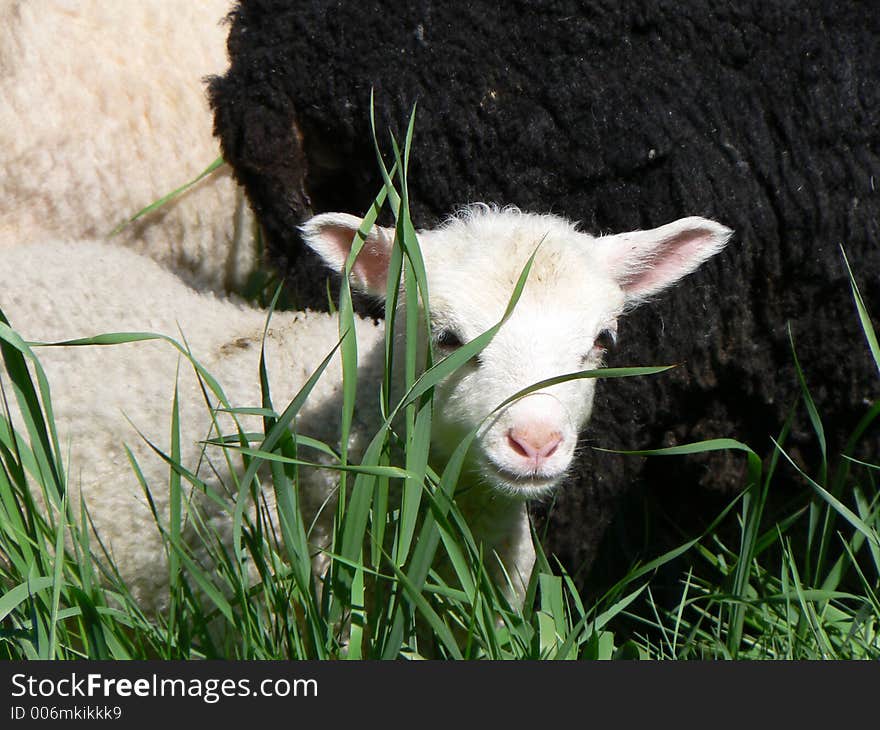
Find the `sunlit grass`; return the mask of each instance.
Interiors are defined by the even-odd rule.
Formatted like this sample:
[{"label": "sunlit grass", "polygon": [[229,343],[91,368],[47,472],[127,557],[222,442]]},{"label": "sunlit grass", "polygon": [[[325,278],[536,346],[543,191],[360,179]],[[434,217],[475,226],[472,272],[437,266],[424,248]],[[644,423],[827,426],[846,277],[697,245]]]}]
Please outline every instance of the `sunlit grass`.
[{"label": "sunlit grass", "polygon": [[[441,467],[431,468],[430,437],[436,385],[487,345],[515,307],[531,267],[525,266],[503,317],[488,331],[441,360],[430,350],[419,360],[417,331],[427,329],[428,289],[409,206],[406,172],[413,129],[411,123],[389,169],[375,147],[383,184],[356,237],[346,272],[382,209],[392,212],[396,234],[386,305],[385,373],[378,399],[385,420],[359,459],[346,451],[359,386],[353,303],[346,276],[337,303],[343,378],[340,439],[326,444],[296,431],[296,417],[336,349],[289,403],[275,403],[262,357],[258,372],[241,375],[260,379],[262,401],[233,409],[218,381],[202,367],[184,342],[162,337],[198,375],[216,429],[207,436],[181,433],[174,390],[168,454],[155,450],[169,465],[168,485],[147,484],[131,451],[131,482],[147,496],[167,488],[172,508],[167,522],[153,510],[168,560],[167,610],[156,616],[137,604],[101,542],[89,528],[88,506],[70,498],[65,447],[54,427],[50,384],[39,364],[39,347],[22,339],[0,313],[0,403],[0,656],[8,658],[487,658],[510,659],[711,658],[880,658],[880,495],[875,478],[878,466],[853,459],[857,447],[880,411],[878,404],[870,405],[842,455],[827,454],[823,425],[792,347],[802,388],[800,404],[812,425],[823,458],[816,474],[802,473],[805,495],[786,515],[769,517],[765,509],[780,462],[793,462],[784,448],[789,424],[767,424],[779,433],[773,453],[761,454],[732,437],[644,453],[660,459],[719,449],[739,451],[748,462],[748,483],[703,536],[633,568],[600,596],[581,596],[572,579],[533,535],[538,559],[522,606],[511,604],[486,567],[490,563],[453,500],[473,431]],[[327,569],[317,577],[312,569],[309,529],[300,508],[300,470],[316,464],[316,453],[340,476]],[[228,461],[230,480],[219,494],[180,463],[180,443],[193,438]],[[672,560],[688,563],[680,579],[681,599],[670,609],[653,601],[652,577]],[[232,545],[219,539],[198,506],[201,498],[223,508],[232,527]],[[221,433],[216,414],[261,416],[261,431]],[[63,346],[110,346],[157,337],[148,333],[113,333]],[[851,273],[855,305],[869,347],[880,367],[876,335]],[[569,374],[566,378],[652,376],[664,368],[630,368]],[[739,542],[728,545],[718,527],[738,518]],[[278,292],[270,286],[259,295],[270,319]],[[393,347],[393,331],[405,332],[402,348]],[[272,492],[276,506],[270,507],[262,495]],[[394,373],[404,374],[398,390]]]}]

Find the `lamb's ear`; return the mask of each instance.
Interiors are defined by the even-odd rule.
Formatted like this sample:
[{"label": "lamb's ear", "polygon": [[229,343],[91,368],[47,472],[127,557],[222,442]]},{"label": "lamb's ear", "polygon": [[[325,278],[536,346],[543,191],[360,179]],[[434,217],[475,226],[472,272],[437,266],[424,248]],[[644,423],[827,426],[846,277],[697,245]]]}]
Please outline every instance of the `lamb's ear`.
[{"label": "lamb's ear", "polygon": [[601,237],[595,240],[596,248],[607,269],[623,289],[630,303],[635,304],[661,291],[692,271],[724,247],[732,234],[732,230],[714,221],[699,217],[688,217],[651,230],[636,231]]},{"label": "lamb's ear", "polygon": [[[311,248],[319,254],[330,267],[341,273],[351,250],[353,240],[362,222],[358,217],[342,213],[319,214],[307,221],[301,228],[304,240]],[[369,233],[364,245],[357,257],[352,272],[352,283],[363,291],[379,296],[385,296],[386,281],[394,235],[393,230],[374,225]]]}]

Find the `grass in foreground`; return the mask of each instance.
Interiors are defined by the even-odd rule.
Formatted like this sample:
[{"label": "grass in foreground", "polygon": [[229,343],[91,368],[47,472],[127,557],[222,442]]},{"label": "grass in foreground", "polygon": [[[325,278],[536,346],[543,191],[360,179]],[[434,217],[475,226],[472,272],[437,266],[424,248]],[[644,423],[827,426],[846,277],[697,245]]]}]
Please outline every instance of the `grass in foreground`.
[{"label": "grass in foreground", "polygon": [[[858,447],[876,425],[880,402],[870,404],[839,455],[828,452],[824,428],[792,341],[792,355],[801,388],[801,405],[812,427],[821,458],[815,473],[809,475],[786,451],[787,422],[774,442],[774,451],[763,461],[746,445],[726,440],[647,452],[664,455],[728,447],[745,451],[749,462],[749,485],[744,493],[739,518],[740,544],[728,544],[714,531],[691,552],[691,567],[681,579],[681,599],[673,609],[628,616],[646,628],[638,642],[646,655],[661,658],[844,659],[880,659],[880,490],[876,479],[880,465],[855,459]],[[784,462],[802,478],[806,491],[782,514],[768,520],[765,509],[777,469]],[[847,260],[855,308],[874,362],[880,372],[880,348],[871,320]]]},{"label": "grass in foreground", "polygon": [[[235,536],[232,548],[220,541],[202,518],[190,495],[208,491],[204,483],[180,465],[176,445],[186,436],[172,420],[168,485],[145,485],[132,458],[132,474],[144,491],[168,489],[175,507],[167,524],[157,517],[169,562],[168,612],[149,616],[131,596],[106,550],[89,528],[88,507],[69,498],[65,446],[55,431],[49,386],[33,346],[21,340],[5,319],[0,322],[0,343],[5,371],[0,381],[0,654],[5,658],[390,658],[409,657],[569,659],[652,658],[880,658],[880,492],[874,479],[878,466],[855,461],[851,456],[880,411],[880,404],[870,407],[839,461],[825,452],[823,426],[802,376],[802,400],[823,452],[820,473],[803,477],[811,492],[783,518],[768,522],[764,509],[779,461],[786,460],[784,426],[773,454],[757,455],[747,445],[728,439],[650,452],[659,458],[714,449],[737,449],[749,462],[749,485],[703,536],[630,571],[603,595],[585,603],[567,573],[536,546],[538,559],[523,608],[512,607],[489,577],[484,556],[451,498],[471,436],[438,474],[427,465],[434,384],[490,341],[493,329],[444,361],[418,366],[414,338],[428,293],[408,206],[405,177],[412,125],[401,152],[395,144],[395,163],[365,220],[364,231],[387,204],[395,214],[398,241],[391,275],[406,303],[405,398],[391,400],[391,342],[381,403],[388,420],[357,464],[338,445],[317,443],[291,430],[310,384],[288,404],[275,404],[261,366],[262,402],[246,410],[263,416],[261,433],[215,433],[204,448],[225,451],[236,475],[223,498]],[[299,509],[298,476],[308,454],[317,448],[338,466],[341,486],[328,572],[317,580],[310,569],[307,525]],[[349,289],[343,284],[339,303],[341,356],[345,365],[342,444],[354,409],[357,354],[354,338],[345,337],[354,317]],[[652,600],[652,578],[658,568],[685,555],[691,566],[681,578],[681,601],[670,611]],[[229,408],[221,387],[180,344],[169,341],[201,376],[208,408]],[[880,348],[853,279],[856,308],[879,368]],[[717,527],[738,514],[739,544],[725,544]],[[130,335],[108,335],[79,345],[128,342]],[[385,312],[390,333],[400,303],[391,297]],[[273,515],[259,495],[273,489],[278,507]],[[513,307],[529,270],[527,266],[510,302]],[[441,574],[434,569],[438,555],[451,567]],[[183,540],[185,529],[195,535],[195,544]],[[252,501],[257,507],[252,520],[246,507]],[[22,417],[9,415],[13,400]]]}]

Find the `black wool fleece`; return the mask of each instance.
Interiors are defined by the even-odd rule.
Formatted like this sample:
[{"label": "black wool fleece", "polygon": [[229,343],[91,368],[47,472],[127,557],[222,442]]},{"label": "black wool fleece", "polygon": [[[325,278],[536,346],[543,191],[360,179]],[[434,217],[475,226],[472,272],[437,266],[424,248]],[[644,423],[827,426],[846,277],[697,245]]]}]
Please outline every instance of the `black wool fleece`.
[{"label": "black wool fleece", "polygon": [[[369,124],[370,90],[374,89],[380,142],[389,126],[402,134],[414,102],[418,107],[409,185],[415,224],[426,227],[468,201],[494,202],[566,215],[594,233],[653,227],[689,214],[714,218],[737,231],[727,250],[657,301],[621,321],[621,344],[609,365],[682,364],[666,375],[601,383],[586,444],[623,449],[652,448],[717,437],[735,437],[767,455],[799,393],[787,330],[789,324],[834,455],[878,392],[878,377],[864,344],[839,247],[844,245],[870,311],[880,317],[880,19],[875,2],[720,0],[626,0],[353,2],[245,0],[230,14],[230,70],[210,83],[217,135],[262,224],[271,253],[304,304],[327,306],[320,265],[303,251],[295,227],[311,213],[333,210],[363,213],[380,187]],[[549,518],[548,544],[574,573],[599,555],[598,566],[655,555],[664,547],[662,534],[643,545],[641,506],[646,499],[688,530],[700,531],[745,478],[742,454],[646,459],[599,453],[587,448]],[[816,440],[801,407],[786,447],[809,467],[817,464]],[[791,489],[804,488],[792,470],[781,469]],[[880,451],[876,432],[865,441],[867,450]]]}]

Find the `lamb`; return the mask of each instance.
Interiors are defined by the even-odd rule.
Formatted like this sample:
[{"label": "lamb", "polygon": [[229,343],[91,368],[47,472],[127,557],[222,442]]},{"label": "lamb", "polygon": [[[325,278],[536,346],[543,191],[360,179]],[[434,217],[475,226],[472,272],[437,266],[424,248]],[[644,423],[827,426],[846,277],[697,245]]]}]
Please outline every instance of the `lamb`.
[{"label": "lamb", "polygon": [[[408,5],[241,0],[232,17],[229,40],[230,69],[210,85],[217,128],[225,155],[255,206],[272,255],[302,300],[318,306],[324,290],[313,284],[318,266],[296,236],[296,224],[313,211],[362,209],[372,200],[374,154],[369,126],[370,89],[374,90],[376,129],[403,129],[414,103],[418,103],[409,183],[415,224],[425,226],[465,200],[506,201],[527,209],[552,210],[600,231],[647,227],[690,211],[724,221],[737,231],[738,245],[697,272],[691,285],[633,313],[614,363],[682,362],[669,377],[625,380],[602,392],[588,434],[617,449],[646,449],[732,436],[767,454],[799,395],[787,324],[825,428],[829,456],[835,455],[877,394],[876,373],[863,342],[839,248],[844,245],[870,312],[880,311],[880,98],[875,70],[880,64],[880,15],[863,3],[756,3],[746,0],[675,2],[580,0],[448,3],[421,0]],[[612,576],[634,560],[663,552],[662,536],[653,531],[647,545],[642,514],[663,512],[697,535],[745,481],[743,459],[731,454],[648,460],[583,450],[570,488],[559,493],[547,532],[551,549],[572,572],[589,563]],[[815,435],[801,409],[785,445],[807,470],[818,463]],[[787,497],[805,485],[784,466],[777,475]],[[865,436],[865,455],[880,449],[877,434]],[[305,188],[312,205],[304,212],[293,194]],[[614,403],[638,404],[622,412]],[[673,529],[668,547],[681,541]]]},{"label": "lamb", "polygon": [[[595,238],[561,217],[477,205],[419,236],[428,279],[434,343],[443,356],[499,322],[525,262],[538,249],[523,293],[513,312],[482,352],[440,384],[437,392],[431,458],[442,461],[470,430],[481,426],[463,471],[460,506],[486,551],[501,558],[492,570],[515,577],[514,594],[519,597],[535,560],[524,500],[547,493],[564,479],[571,466],[579,431],[591,415],[595,380],[577,379],[548,386],[508,405],[480,425],[506,398],[543,379],[599,366],[622,314],[684,277],[725,245],[731,231],[716,222],[692,216],[649,230]],[[174,381],[178,380],[183,464],[219,493],[229,476],[225,459],[196,443],[210,433],[210,416],[192,368],[178,367],[178,352],[166,342],[150,341],[122,346],[48,348],[38,353],[53,387],[53,401],[61,442],[70,445],[69,486],[75,499],[82,494],[98,532],[138,601],[159,611],[168,570],[153,519],[123,449],[123,441],[132,449],[163,519],[168,515],[167,464],[145,443],[144,437],[166,452]],[[0,308],[18,331],[30,341],[57,341],[109,331],[149,331],[182,336],[199,362],[220,381],[232,406],[259,406],[261,399],[256,373],[266,312],[193,290],[146,257],[100,241],[52,241],[11,248],[0,261]],[[273,401],[285,404],[339,340],[338,321],[331,315],[307,311],[275,313],[265,343]],[[359,357],[357,418],[349,447],[356,456],[381,420],[376,412],[384,351],[383,325],[359,318],[356,324]],[[332,443],[338,434],[341,364],[334,358],[298,417],[297,431]],[[361,220],[336,212],[313,217],[303,228],[304,241],[333,269],[340,271]],[[383,298],[394,231],[374,225],[352,272],[352,284],[371,295]],[[330,541],[334,482],[329,470],[304,471],[301,488],[308,525],[317,514],[311,538],[317,552]],[[228,523],[216,528],[229,539]],[[331,509],[319,509],[330,497]]]},{"label": "lamb", "polygon": [[[104,237],[126,219],[204,171],[220,154],[211,132],[211,118],[202,78],[225,68],[223,19],[231,0],[213,0],[183,4],[169,0],[148,0],[134,4],[108,3],[97,0],[0,0],[0,224],[0,249],[50,237],[74,239]],[[253,216],[227,166],[221,167],[182,196],[119,232],[114,241],[148,254],[195,285],[217,291],[240,290],[258,263]]]}]

